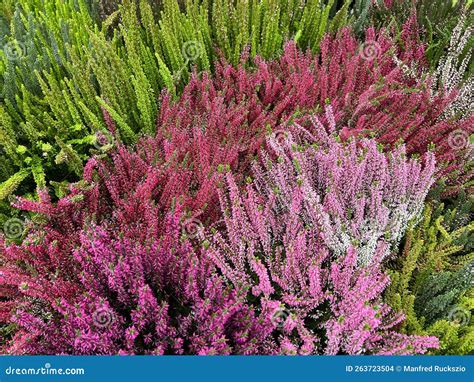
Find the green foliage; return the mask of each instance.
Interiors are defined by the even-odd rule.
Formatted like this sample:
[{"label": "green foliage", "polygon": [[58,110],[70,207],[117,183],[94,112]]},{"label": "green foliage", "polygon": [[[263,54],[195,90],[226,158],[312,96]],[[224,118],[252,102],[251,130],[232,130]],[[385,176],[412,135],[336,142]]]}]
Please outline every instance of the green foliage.
[{"label": "green foliage", "polygon": [[[1,96],[0,111],[0,147],[6,153],[0,157],[0,188],[23,195],[34,192],[36,187],[44,188],[49,180],[76,179],[78,167],[77,159],[81,161],[87,157],[85,147],[73,146],[74,141],[90,134],[90,122],[86,118],[101,113],[94,97],[97,91],[93,83],[84,47],[89,46],[89,31],[95,27],[86,3],[72,0],[26,0],[17,3],[1,16],[9,23],[10,34],[5,36],[0,53],[0,92]],[[82,153],[75,155],[64,155],[66,149],[58,144],[57,136],[69,149]],[[8,208],[3,196],[1,210]],[[57,156],[64,158],[58,166]]]},{"label": "green foliage", "polygon": [[462,194],[456,204],[447,209],[442,203],[435,206],[431,204],[426,206],[422,220],[418,226],[409,230],[405,239],[405,244],[401,254],[390,266],[391,283],[386,292],[385,299],[395,310],[404,312],[406,318],[402,330],[408,334],[426,334],[438,336],[441,342],[440,354],[466,354],[474,348],[473,338],[474,328],[472,317],[474,284],[474,254],[472,250],[474,224],[471,220],[473,200]]},{"label": "green foliage", "polygon": [[472,0],[460,0],[456,1],[436,0],[404,0],[392,1],[390,6],[385,6],[383,0],[377,0],[376,5],[370,6],[368,12],[365,13],[361,10],[365,9],[366,0],[358,0],[360,9],[360,32],[362,26],[369,24],[379,27],[398,27],[402,25],[412,13],[414,4],[418,24],[421,28],[421,38],[427,45],[426,56],[432,68],[435,68],[440,59],[446,51],[453,31],[457,24],[460,16],[463,11],[467,14],[466,26],[473,24],[474,20]]},{"label": "green foliage", "polygon": [[[349,24],[360,34],[370,25],[398,30],[411,14],[413,2],[430,66],[435,69],[446,52],[451,36],[462,12],[466,14],[466,28],[473,25],[472,0],[445,1],[441,0],[395,1],[390,8],[380,0],[311,0],[124,0],[117,2],[110,0],[3,0],[0,4],[0,227],[12,216],[23,217],[9,206],[13,194],[34,198],[36,188],[48,188],[55,197],[64,196],[69,182],[80,180],[84,163],[97,149],[97,133],[108,129],[103,115],[109,115],[117,128],[114,139],[130,144],[135,143],[141,134],[154,134],[160,93],[166,88],[176,99],[188,81],[192,71],[213,71],[216,60],[221,58],[250,67],[256,55],[269,59],[280,56],[285,41],[294,40],[300,48],[316,52],[325,32],[334,32]],[[466,354],[474,350],[474,313],[473,267],[474,225],[472,219],[473,197],[463,194],[449,205],[434,202],[426,207],[422,221],[407,232],[401,256],[389,264],[392,281],[384,298],[395,310],[404,312],[407,318],[402,328],[405,333],[434,335],[440,338],[439,354]],[[471,38],[459,55],[460,62],[474,45]],[[466,78],[473,73],[472,58],[466,70]],[[1,334],[7,336],[12,327],[0,327]]]},{"label": "green foliage", "polygon": [[16,190],[21,183],[28,175],[28,171],[23,169],[13,175],[6,181],[0,185],[0,200],[4,200]]},{"label": "green foliage", "polygon": [[[251,58],[258,54],[268,59],[279,55],[286,40],[295,39],[300,47],[316,51],[325,32],[335,31],[348,23],[349,0],[337,6],[333,0],[191,0],[185,1],[165,0],[159,3],[146,0],[124,0],[119,3],[94,0],[21,0],[16,2],[6,1],[0,8],[0,27],[9,33],[2,33],[0,56],[0,146],[5,153],[0,160],[0,183],[2,190],[25,195],[33,192],[37,187],[52,186],[55,193],[60,192],[53,185],[65,181],[77,181],[84,162],[94,150],[95,134],[106,129],[101,108],[107,110],[118,128],[118,139],[132,144],[141,133],[154,134],[159,94],[165,87],[176,97],[188,81],[191,70],[208,71],[213,69],[213,63],[221,55],[236,65],[241,59],[242,52],[248,49]],[[20,187],[18,173],[23,174]]]}]

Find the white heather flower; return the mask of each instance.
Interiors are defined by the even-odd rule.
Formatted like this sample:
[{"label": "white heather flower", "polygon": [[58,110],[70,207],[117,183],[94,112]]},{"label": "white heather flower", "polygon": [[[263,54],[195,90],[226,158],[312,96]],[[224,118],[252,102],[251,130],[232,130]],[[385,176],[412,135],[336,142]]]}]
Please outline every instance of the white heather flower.
[{"label": "white heather flower", "polygon": [[[450,91],[458,90],[458,94],[456,98],[445,112],[443,118],[468,115],[474,112],[474,76],[464,79],[465,74],[472,55],[472,47],[466,52],[466,48],[473,33],[473,28],[470,24],[466,26],[466,17],[463,12],[457,25],[454,29],[446,55],[440,59],[438,66],[433,74],[432,95],[438,94],[441,90]],[[461,60],[464,52],[465,57]]]}]

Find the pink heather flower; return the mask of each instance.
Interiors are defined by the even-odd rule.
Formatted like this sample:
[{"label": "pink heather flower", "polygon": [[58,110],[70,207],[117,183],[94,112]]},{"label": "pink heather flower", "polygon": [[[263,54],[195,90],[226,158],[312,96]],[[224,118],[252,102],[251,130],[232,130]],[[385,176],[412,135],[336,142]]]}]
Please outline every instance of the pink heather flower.
[{"label": "pink heather flower", "polygon": [[[421,353],[432,347],[438,347],[436,339],[428,337],[397,336],[398,341],[391,341],[394,326],[404,317],[393,313],[381,300],[382,293],[390,280],[381,269],[381,260],[387,251],[387,243],[381,242],[376,248],[367,264],[358,264],[359,252],[351,245],[335,258],[320,239],[319,226],[305,221],[304,187],[297,185],[289,208],[281,208],[275,195],[259,194],[254,185],[248,185],[244,192],[240,192],[232,175],[227,172],[225,182],[227,190],[220,188],[219,195],[226,226],[225,231],[211,234],[210,246],[205,254],[210,258],[225,277],[236,287],[241,287],[252,292],[252,297],[248,297],[260,312],[260,321],[273,323],[275,336],[281,354],[397,354],[403,352],[412,354]],[[285,179],[283,171],[274,174]],[[256,258],[259,262],[258,268],[252,265]]]},{"label": "pink heather flower", "polygon": [[[423,49],[407,24],[403,29],[404,47],[398,46],[386,31],[367,30],[366,40],[379,44],[372,61],[364,59],[359,41],[346,29],[323,40],[318,57],[300,51],[290,42],[279,61],[257,60],[252,71],[219,62],[215,77],[194,75],[176,103],[163,94],[155,137],[143,137],[132,149],[118,144],[107,159],[92,158],[85,167],[83,181],[71,186],[70,194],[53,204],[46,191],[39,192],[40,201],[18,200],[16,207],[41,214],[47,222],[35,229],[21,245],[8,245],[1,238],[0,321],[19,328],[3,350],[13,354],[278,354],[366,353],[385,354],[421,353],[436,345],[436,339],[404,336],[391,330],[403,317],[391,314],[379,299],[388,279],[380,269],[380,260],[398,243],[409,221],[416,220],[433,179],[434,157],[427,148],[433,141],[439,173],[459,178],[464,163],[447,138],[453,130],[472,132],[472,118],[439,120],[456,95],[447,92],[431,95],[423,80],[406,76],[398,63],[423,62]],[[262,165],[254,167],[255,185],[247,187],[245,196],[239,187],[251,168],[251,161],[264,145]],[[332,103],[308,127],[301,115],[323,108],[328,98]],[[229,166],[237,178],[228,176],[229,195],[217,187],[222,173]],[[202,232],[215,225],[221,227],[200,248]],[[111,133],[116,130],[108,113],[103,114]],[[385,144],[389,154],[379,153],[375,141]],[[423,157],[424,166],[408,156],[418,153]],[[265,130],[272,129],[275,135],[265,140]],[[182,222],[196,222],[196,231]],[[401,138],[407,145],[396,146]],[[374,137],[357,141],[350,138]]]},{"label": "pink heather flower", "polygon": [[[403,236],[410,222],[416,223],[422,211],[426,195],[434,181],[435,163],[434,155],[428,152],[424,157],[424,166],[416,159],[408,159],[405,146],[401,145],[388,153],[383,153],[374,140],[364,139],[358,142],[341,143],[336,136],[333,122],[326,128],[317,117],[312,118],[312,125],[305,129],[297,123],[284,139],[274,133],[267,138],[268,152],[263,152],[261,162],[255,162],[253,167],[257,190],[269,199],[275,199],[275,209],[283,211],[292,210],[302,204],[304,223],[309,226],[318,228],[318,235],[336,256],[344,255],[351,246],[356,247],[360,264],[370,264],[379,242],[383,241],[390,244],[386,251],[395,248]],[[326,107],[327,120],[331,120],[332,108]]]}]

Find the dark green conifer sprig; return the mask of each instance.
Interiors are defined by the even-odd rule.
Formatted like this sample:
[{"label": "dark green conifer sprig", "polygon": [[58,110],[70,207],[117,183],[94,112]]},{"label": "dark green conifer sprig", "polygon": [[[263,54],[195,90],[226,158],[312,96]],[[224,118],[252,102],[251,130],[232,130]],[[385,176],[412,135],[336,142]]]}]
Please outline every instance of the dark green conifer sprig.
[{"label": "dark green conifer sprig", "polygon": [[422,221],[417,227],[408,231],[402,253],[390,268],[391,283],[387,289],[385,299],[394,308],[404,312],[407,318],[403,325],[403,330],[407,333],[429,334],[439,336],[441,344],[438,354],[467,354],[474,345],[473,297],[474,293],[474,252],[472,252],[472,244],[474,233],[474,224],[472,220],[473,199],[462,194],[457,203],[448,209],[442,204],[428,204],[425,209]]}]

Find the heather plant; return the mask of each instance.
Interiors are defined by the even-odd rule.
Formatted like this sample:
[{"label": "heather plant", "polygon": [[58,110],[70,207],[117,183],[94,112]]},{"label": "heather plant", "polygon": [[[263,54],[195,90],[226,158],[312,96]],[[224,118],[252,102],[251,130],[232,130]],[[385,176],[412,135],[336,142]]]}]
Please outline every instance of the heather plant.
[{"label": "heather plant", "polygon": [[[426,85],[434,82],[423,67],[424,56],[423,47],[417,40],[416,24],[412,18],[407,21],[402,32],[404,48],[393,56],[389,54],[397,51],[397,44],[393,41],[387,47],[383,34],[375,36],[372,29],[367,31],[366,42],[362,44],[360,54],[352,56],[351,62],[360,67],[330,81],[332,88],[324,94],[331,102],[335,111],[336,124],[343,139],[353,136],[375,137],[378,141],[392,148],[401,142],[406,144],[407,153],[422,155],[434,146],[438,164],[438,178],[445,176],[451,187],[451,192],[456,192],[461,187],[467,187],[472,181],[472,171],[467,165],[469,158],[464,140],[472,134],[473,113],[468,111],[445,119],[444,114],[449,112],[458,98],[458,89],[441,87],[434,97]],[[338,65],[333,61],[337,56],[341,60],[348,47],[338,46],[338,42],[328,39],[321,44],[322,57],[327,54],[328,65]],[[365,65],[374,65],[369,77],[372,84],[364,86],[358,92],[352,87],[368,81],[361,61],[357,65],[357,60],[366,61]],[[328,71],[326,79],[331,77]],[[424,129],[429,125],[431,129]]]},{"label": "heather plant", "polygon": [[[438,93],[433,97],[425,83],[406,76],[393,57],[394,52],[403,60],[412,62],[422,58],[422,48],[414,41],[410,43],[410,33],[407,29],[406,45],[400,52],[383,33],[377,36],[373,30],[368,30],[367,43],[378,43],[374,59],[366,61],[365,53],[359,51],[360,46],[347,30],[342,30],[338,39],[325,38],[321,45],[321,54],[317,57],[298,51],[293,43],[288,44],[280,61],[256,61],[256,71],[250,71],[224,64],[218,64],[214,78],[192,79],[182,96],[169,112],[162,106],[161,115],[167,115],[168,122],[161,117],[158,123],[166,132],[178,125],[192,130],[196,125],[205,126],[201,121],[203,112],[209,110],[209,102],[222,101],[225,107],[238,101],[246,103],[242,107],[250,112],[239,113],[235,123],[243,123],[246,129],[239,130],[237,138],[255,137],[260,144],[263,140],[264,128],[284,128],[296,117],[309,111],[320,111],[329,98],[333,107],[336,126],[344,140],[352,136],[373,136],[388,147],[394,147],[401,141],[405,141],[408,155],[422,155],[434,144],[439,165],[438,178],[447,173],[451,175],[451,183],[458,182],[458,186],[471,176],[464,169],[465,158],[463,150],[458,150],[450,136],[457,133],[468,134],[472,129],[473,114],[459,118],[441,119],[442,111],[447,109],[455,97],[454,93]],[[221,124],[222,135],[227,135],[230,127]],[[244,145],[239,148],[254,150],[258,145]]]},{"label": "heather plant", "polygon": [[434,69],[449,45],[450,39],[463,14],[469,14],[469,22],[472,23],[472,0],[458,0],[454,1],[432,0],[378,0],[369,5],[365,1],[361,1],[359,13],[360,14],[358,26],[360,30],[363,25],[368,24],[378,26],[399,28],[406,20],[411,15],[415,15],[417,23],[420,27],[420,37],[427,44],[426,56],[432,69]]},{"label": "heather plant", "polygon": [[[186,176],[186,171],[153,160],[153,154],[145,159],[119,145],[111,160],[92,158],[85,167],[83,182],[71,186],[69,194],[54,204],[46,189],[40,193],[40,201],[18,199],[15,204],[18,208],[35,213],[35,219],[26,222],[25,239],[21,244],[13,244],[7,236],[1,239],[1,309],[3,352],[18,354],[228,354],[278,353],[278,348],[266,339],[274,329],[269,323],[263,324],[256,318],[257,313],[244,300],[245,291],[228,285],[213,269],[212,264],[199,254],[199,246],[195,247],[195,223],[179,203],[179,191],[174,188],[176,179]],[[170,194],[175,197],[167,204]]]},{"label": "heather plant", "polygon": [[[269,198],[276,194],[278,208],[288,210],[292,208],[294,188],[299,184],[303,191],[303,206],[305,224],[319,228],[320,236],[329,249],[337,256],[344,255],[352,246],[357,249],[359,264],[370,264],[381,240],[389,244],[388,250],[396,248],[410,222],[416,223],[422,211],[426,195],[434,180],[435,165],[434,154],[428,153],[424,159],[424,167],[416,160],[406,158],[406,150],[404,146],[400,146],[387,154],[372,140],[353,141],[346,145],[338,140],[334,116],[331,106],[326,106],[327,127],[323,125],[317,117],[312,118],[313,124],[310,128],[304,128],[296,123],[294,130],[287,133],[273,134],[266,142],[271,151],[262,153],[261,164],[254,164],[255,182],[260,193]],[[276,163],[271,157],[277,158]]]},{"label": "heather plant", "polygon": [[470,354],[474,347],[473,232],[472,215],[474,112],[472,105],[472,0],[445,1],[281,0],[121,0],[3,0],[0,5],[0,228],[0,352],[11,354],[453,354]]},{"label": "heather plant", "polygon": [[[472,248],[473,225],[469,218],[472,208],[472,201],[465,201],[456,208],[447,208],[442,204],[435,206],[428,204],[424,211],[423,218],[418,227],[409,229],[405,239],[405,244],[400,256],[389,265],[391,283],[386,290],[384,301],[397,310],[402,310],[407,318],[400,328],[405,333],[429,334],[437,336],[440,340],[439,354],[466,354],[472,351],[474,344],[474,326],[471,320],[472,308],[468,303],[472,298],[473,275],[472,270],[474,259]],[[460,207],[467,208],[464,212]]]},{"label": "heather plant", "polygon": [[[0,115],[0,144],[4,154],[0,158],[0,200],[5,201],[8,196],[14,192],[25,195],[34,190],[34,185],[44,189],[47,180],[54,181],[76,178],[82,174],[82,162],[85,158],[84,153],[80,147],[92,145],[92,138],[80,140],[92,131],[82,119],[82,114],[78,111],[80,107],[90,115],[102,113],[94,98],[96,93],[93,84],[89,80],[90,71],[80,62],[83,57],[83,46],[88,46],[89,29],[93,29],[93,22],[87,7],[83,1],[73,2],[53,1],[43,2],[26,0],[16,4],[12,14],[6,14],[12,33],[5,36],[0,53],[1,92]],[[50,87],[44,85],[46,80],[50,83]],[[54,79],[56,86],[51,85]]]},{"label": "heather plant", "polygon": [[[176,129],[172,137],[164,136],[143,138],[135,149],[128,149],[119,142],[110,152],[110,157],[91,159],[84,169],[84,181],[74,186],[71,193],[62,199],[55,205],[51,204],[51,196],[47,190],[42,192],[40,203],[24,199],[17,206],[38,216],[34,219],[47,219],[45,224],[37,233],[39,238],[46,234],[46,243],[60,243],[61,249],[56,253],[53,268],[67,273],[76,275],[81,273],[72,254],[73,249],[79,245],[77,238],[81,237],[83,229],[93,223],[100,229],[101,225],[106,225],[109,233],[114,231],[114,238],[121,230],[123,235],[137,243],[147,242],[151,236],[150,230],[143,228],[142,224],[157,229],[159,234],[163,225],[159,223],[178,200],[186,209],[181,228],[184,235],[193,239],[200,231],[204,221],[212,217],[212,202],[215,197],[216,171],[222,163],[238,163],[239,147],[235,145],[224,146],[211,127],[206,135],[206,130],[195,129],[187,132]],[[28,221],[19,221],[21,228],[19,232],[14,231],[14,227],[5,231],[8,240],[26,238],[32,223]],[[6,336],[16,332],[15,325],[11,320],[9,313],[13,307],[9,296],[2,315],[7,323],[2,329]],[[116,130],[115,125],[108,116],[107,121],[111,133]],[[82,286],[72,284],[71,289],[82,290]],[[80,348],[69,348],[68,352],[81,352]],[[43,248],[47,253],[52,244],[47,244]],[[101,348],[106,353],[111,348]],[[206,211],[206,206],[210,206],[211,212]],[[13,342],[19,341],[19,334]],[[66,293],[62,289],[60,297]],[[30,269],[36,268],[33,263]]]},{"label": "heather plant", "polygon": [[[339,12],[333,6],[333,1],[286,2],[270,1],[217,1],[212,3],[195,1],[182,4],[169,0],[164,1],[159,11],[145,0],[139,2],[125,0],[101,23],[96,13],[109,13],[107,4],[86,1],[22,0],[16,4],[12,15],[12,4],[5,4],[3,19],[10,24],[11,33],[3,39],[0,70],[2,102],[0,106],[0,142],[9,156],[2,156],[0,164],[0,182],[7,182],[1,193],[6,196],[17,189],[22,196],[45,186],[44,181],[74,181],[80,177],[83,163],[100,143],[97,138],[105,129],[101,108],[107,109],[117,124],[123,142],[134,143],[140,132],[153,134],[157,107],[157,97],[162,89],[168,88],[176,97],[189,79],[189,72],[194,65],[198,70],[210,70],[216,57],[216,48],[232,62],[236,62],[248,45],[252,56],[274,57],[285,41],[294,37],[302,47],[316,50],[324,33],[330,29],[336,30],[346,23],[348,1]],[[57,194],[60,188],[52,184]]]},{"label": "heather plant", "polygon": [[227,279],[237,287],[243,285],[248,289],[248,299],[257,310],[265,311],[270,307],[274,312],[271,320],[281,333],[276,339],[287,354],[419,354],[437,346],[437,340],[433,337],[406,336],[395,332],[394,327],[403,320],[402,316],[395,314],[379,299],[389,280],[381,269],[381,259],[385,254],[387,244],[381,243],[371,262],[359,268],[357,249],[349,247],[346,253],[334,258],[320,239],[320,230],[304,220],[304,187],[298,184],[294,190],[291,208],[283,211],[278,209],[277,198],[259,194],[253,185],[248,185],[245,192],[240,192],[231,174],[227,173],[219,194],[224,218],[225,230],[214,232],[204,246],[208,247],[207,255]]},{"label": "heather plant", "polygon": [[[187,75],[190,65],[195,63],[197,70],[205,69],[199,48],[199,61],[178,59],[173,67],[166,55],[167,50],[159,44],[167,40],[166,36],[147,37],[140,23],[152,19],[153,13],[145,1],[141,3],[138,16],[132,3],[126,2],[121,5],[120,22],[115,29],[112,18],[99,29],[88,16],[78,13],[67,23],[81,41],[81,45],[91,49],[79,49],[76,43],[62,43],[59,55],[61,64],[55,72],[39,71],[36,77],[42,91],[32,98],[29,92],[15,95],[16,106],[0,108],[2,145],[8,155],[2,156],[0,197],[4,200],[13,193],[28,195],[37,187],[50,186],[58,196],[68,181],[77,180],[82,171],[83,161],[96,150],[103,151],[116,141],[136,142],[141,132],[156,134],[155,119],[158,109],[156,99],[160,90],[167,86],[173,99],[178,92],[172,73],[178,69],[179,77]],[[335,106],[337,126],[347,126],[345,134],[374,134],[383,142],[392,145],[405,138],[409,153],[423,153],[431,142],[436,143],[439,162],[450,162],[444,173],[458,168],[457,179],[461,184],[466,181],[462,168],[462,160],[455,161],[461,154],[448,145],[446,138],[451,131],[472,129],[472,116],[466,116],[461,122],[457,119],[438,121],[438,117],[452,101],[454,94],[439,94],[428,100],[424,81],[406,77],[392,56],[404,62],[423,62],[423,48],[417,40],[412,24],[406,24],[403,46],[395,45],[387,33],[368,29],[365,43],[361,46],[348,30],[341,32],[338,38],[324,37],[319,57],[298,51],[294,41],[287,44],[282,59],[266,61],[257,57],[252,61],[256,69],[248,68],[248,57],[263,52],[250,50],[241,57],[243,63],[236,69],[228,64],[213,64],[216,72],[215,88],[226,92],[211,97],[223,96],[226,102],[234,98],[242,103],[245,96],[259,104],[256,111],[268,115],[267,122],[271,127],[279,124],[282,118],[294,112],[320,108],[328,97]],[[175,4],[163,7],[160,25],[176,25],[182,10]],[[31,116],[42,114],[33,125],[26,120],[23,112],[15,112],[24,94]],[[113,138],[107,130],[106,118],[112,118],[118,128]],[[37,41],[50,41],[39,32],[45,28],[39,28],[35,33]],[[174,46],[169,51],[179,55],[179,46]],[[183,71],[180,65],[183,60],[189,65]],[[5,216],[9,215],[8,206],[4,203]],[[54,31],[61,30],[60,26],[50,26]],[[213,52],[210,45],[206,46],[205,52]],[[39,109],[32,105],[41,99]],[[177,101],[184,108],[183,96]],[[102,144],[100,138],[106,136],[106,145]],[[184,43],[189,39],[182,37],[178,41]],[[196,17],[202,13],[189,11]],[[270,114],[278,116],[270,122]],[[211,65],[212,56],[205,60]],[[51,19],[58,19],[53,11]],[[161,46],[162,57],[157,53]],[[81,12],[86,12],[86,7],[81,7]],[[231,84],[240,86],[231,89]],[[44,22],[42,14],[39,23]]]},{"label": "heather plant", "polygon": [[35,232],[24,246],[3,247],[6,262],[2,265],[2,294],[10,299],[2,303],[2,318],[16,327],[12,340],[3,345],[3,351],[12,354],[228,354],[252,354],[264,350],[267,335],[273,328],[259,324],[252,308],[245,303],[242,290],[231,288],[213,271],[208,261],[197,256],[188,240],[182,240],[182,224],[179,206],[161,221],[157,220],[159,210],[149,202],[149,220],[136,221],[137,226],[146,231],[148,241],[140,241],[124,232],[117,236],[117,228],[111,230],[109,226],[85,225],[83,230],[76,224],[78,235],[68,242],[64,235],[71,229],[71,222],[68,228]]},{"label": "heather plant", "polygon": [[447,53],[441,58],[435,70],[433,77],[433,92],[437,91],[436,87],[458,92],[455,100],[445,113],[445,119],[456,115],[465,116],[474,113],[474,91],[474,74],[469,68],[472,55],[473,27],[470,25],[466,25],[466,18],[463,13],[453,31]]},{"label": "heather plant", "polygon": [[[92,158],[85,167],[84,181],[71,187],[70,194],[53,204],[47,192],[40,192],[40,202],[22,199],[15,202],[16,207],[36,213],[36,221],[29,222],[25,239],[20,245],[2,241],[2,308],[0,316],[5,324],[4,332],[14,337],[4,344],[3,350],[16,354],[212,354],[279,354],[338,353],[403,354],[421,353],[437,345],[436,339],[396,334],[395,327],[402,318],[380,302],[379,295],[389,281],[377,262],[362,268],[356,266],[358,255],[353,247],[335,263],[331,262],[329,250],[316,238],[316,230],[308,231],[307,255],[301,263],[304,270],[314,261],[314,274],[307,283],[314,298],[299,300],[296,278],[285,281],[293,285],[284,298],[259,305],[248,295],[266,287],[263,281],[260,285],[234,285],[222,264],[215,270],[210,261],[215,258],[225,258],[234,252],[221,252],[204,241],[199,248],[200,233],[219,222],[207,221],[203,226],[173,201],[182,201],[192,210],[192,198],[178,197],[184,191],[176,182],[189,172],[141,148],[133,152],[120,145],[109,159]],[[309,314],[308,307],[319,307],[330,316],[327,320],[314,318],[313,327],[296,326],[281,311],[280,302]],[[289,247],[296,257],[303,242],[293,241]],[[323,280],[319,286],[328,285],[327,290],[318,288],[318,276]],[[381,246],[376,257],[381,257],[386,250]],[[287,227],[276,225],[278,232],[285,232]],[[285,316],[285,330],[278,322]],[[185,179],[184,184],[197,184]]]},{"label": "heather plant", "polygon": [[[257,54],[266,59],[274,58],[281,50],[283,43],[290,39],[295,40],[301,48],[317,51],[321,40],[327,31],[336,31],[347,24],[350,1],[342,1],[337,7],[335,1],[310,0],[306,1],[275,1],[271,0],[257,1],[239,1],[219,0],[208,3],[198,1],[180,2],[164,0],[158,21],[156,25],[147,10],[148,6],[145,1],[141,1],[139,6],[143,21],[140,25],[146,36],[154,45],[156,52],[163,53],[163,62],[173,74],[179,71],[185,62],[179,62],[180,58],[171,53],[183,51],[184,59],[194,59],[199,67],[206,69],[216,58],[213,46],[217,46],[231,63],[235,65],[239,63],[242,52],[248,47],[252,58]],[[186,52],[189,47],[195,53],[194,57],[186,57]],[[185,42],[192,42],[195,46],[190,46]],[[159,46],[161,40],[161,50]]]},{"label": "heather plant", "polygon": [[[98,280],[96,275],[109,272],[108,265],[128,261],[129,253],[151,253],[147,246],[153,238],[165,240],[171,234],[164,229],[173,224],[163,223],[178,201],[186,210],[179,217],[183,239],[197,245],[208,227],[219,227],[218,216],[213,207],[219,173],[229,167],[243,171],[253,152],[249,149],[252,136],[235,136],[235,131],[242,123],[230,124],[242,117],[241,109],[217,97],[205,110],[206,118],[199,120],[205,128],[189,129],[186,123],[176,126],[176,122],[186,115],[177,112],[182,105],[175,104],[164,109],[160,124],[164,127],[160,136],[142,138],[133,150],[119,144],[109,152],[109,158],[92,158],[84,168],[84,181],[72,187],[71,193],[54,205],[48,192],[42,192],[40,202],[23,199],[15,203],[17,207],[38,215],[44,222],[28,223],[23,244],[4,244],[5,261],[1,271],[10,275],[5,281],[5,292],[2,316],[7,324],[4,330],[15,337],[8,347],[13,352],[56,352],[63,341],[52,342],[58,335],[52,334],[46,342],[36,341],[41,348],[30,347],[20,341],[25,331],[39,335],[46,327],[31,316],[38,317],[33,308],[17,319],[11,315],[24,305],[20,282],[33,283],[33,275],[42,274],[45,280],[57,279],[53,274],[64,275],[65,285],[58,281],[58,294],[51,293],[52,284],[43,284],[45,295],[68,298],[60,306],[49,300],[43,322],[51,316],[55,318],[49,326],[60,332],[70,333],[62,326],[75,328],[78,332],[89,333],[93,322],[93,314],[99,307],[72,292],[87,290],[84,283],[93,281],[80,278],[82,273]],[[305,346],[297,348],[300,353],[324,352],[331,353],[416,353],[424,351],[425,345],[434,346],[433,340],[400,336],[393,331],[386,332],[379,320],[382,316],[395,325],[400,321],[399,315],[391,317],[385,307],[379,315],[374,311],[374,322],[368,323],[356,317],[351,318],[341,330],[338,318],[353,311],[344,304],[343,297],[347,295],[347,289],[340,289],[338,298],[325,300],[324,304],[330,304],[334,319],[318,330],[330,332],[331,345],[315,347],[319,340],[302,326],[300,334],[305,336]],[[211,349],[209,343],[209,352],[269,353],[294,353],[298,340],[289,335],[281,336],[274,324],[277,306],[270,304],[261,308],[250,306],[249,315],[255,314],[253,321],[266,323],[262,329],[256,328],[255,336],[244,330],[253,347]],[[149,333],[138,328],[138,342],[124,346],[123,333],[132,327],[127,323],[116,327],[101,340],[102,336],[95,332],[91,347],[76,337],[67,341],[61,351],[68,353],[108,353],[121,350],[135,353],[160,352],[151,345],[143,347],[141,336]],[[383,290],[388,282],[378,264],[370,276],[361,276],[360,271],[371,264],[354,266],[358,258],[356,247],[349,247],[347,251],[351,260],[334,273],[332,282],[336,281],[338,272],[352,274],[358,291],[354,297],[372,290]],[[101,301],[108,296],[101,306],[118,319],[117,325],[138,307],[130,302],[125,313],[119,309],[106,288],[101,294],[90,290],[85,294],[94,296],[93,301]],[[86,255],[99,244],[108,249],[104,255],[107,260],[97,258],[98,267],[90,268],[96,261]],[[323,242],[316,241],[318,249],[330,263],[330,254]],[[79,322],[75,318],[82,308],[89,318]],[[125,291],[133,287],[130,280],[119,288]],[[374,257],[382,257],[386,250],[382,245]],[[107,117],[110,132],[116,130],[115,124]],[[111,347],[110,338],[116,339],[121,347]],[[379,275],[377,285],[369,284],[375,274]],[[183,353],[194,353],[202,350],[184,348]],[[93,231],[103,232],[102,236],[89,238]],[[375,327],[368,334],[365,324]],[[319,333],[317,337],[324,341],[327,335]],[[206,85],[196,79],[191,90],[198,84]],[[163,352],[175,352],[168,347]],[[202,101],[209,99],[204,92]],[[262,343],[261,338],[273,340]],[[313,233],[320,231],[314,226]],[[118,288],[114,283],[110,288]]]}]

